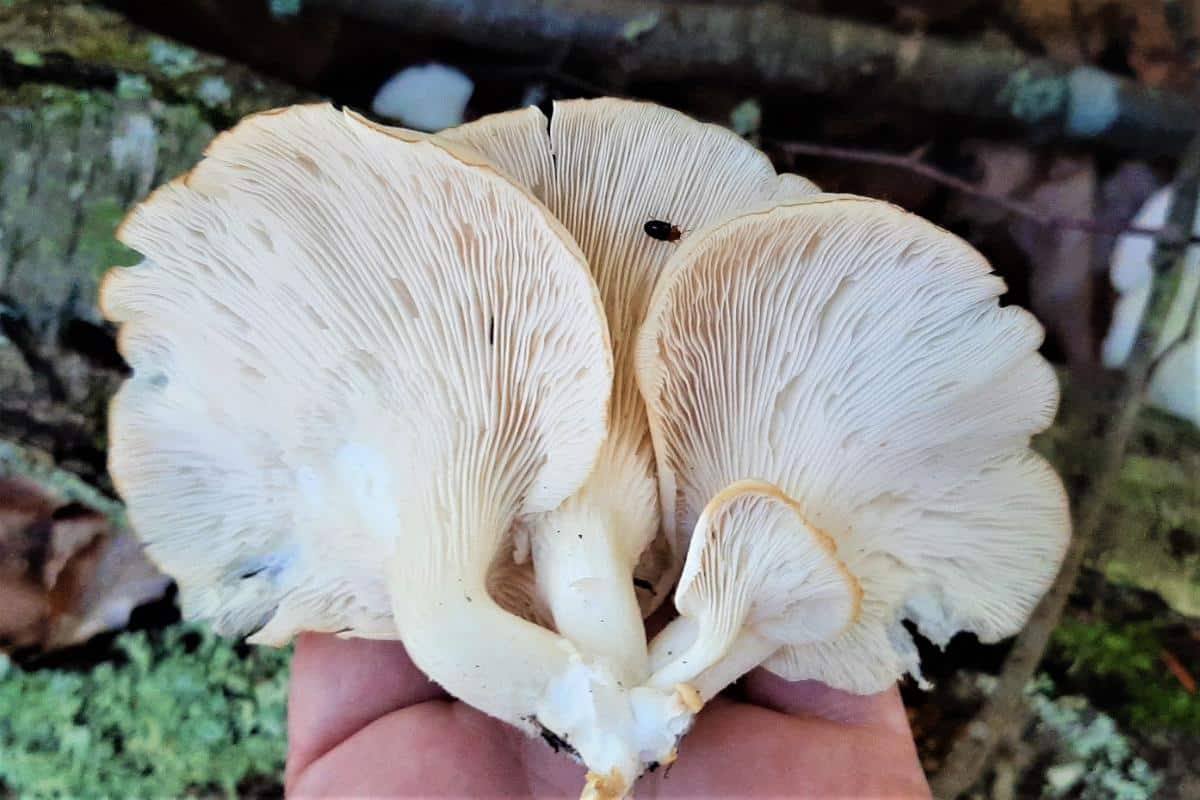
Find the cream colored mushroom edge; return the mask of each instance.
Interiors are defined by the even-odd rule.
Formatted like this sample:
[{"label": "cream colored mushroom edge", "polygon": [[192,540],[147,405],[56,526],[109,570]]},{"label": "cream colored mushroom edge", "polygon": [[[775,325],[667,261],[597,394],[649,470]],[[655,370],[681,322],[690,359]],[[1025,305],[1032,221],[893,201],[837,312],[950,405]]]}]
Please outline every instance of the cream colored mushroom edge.
[{"label": "cream colored mushroom edge", "polygon": [[[178,583],[185,615],[207,620],[221,633],[277,646],[302,631],[402,640],[416,664],[454,696],[531,734],[552,733],[588,768],[584,796],[624,797],[648,767],[686,756],[685,736],[702,704],[759,664],[787,678],[815,678],[854,692],[877,692],[919,665],[903,619],[939,643],[963,629],[992,640],[1015,632],[1054,574],[1069,531],[1060,481],[1029,449],[1029,438],[1052,420],[1058,393],[1052,372],[1036,353],[1042,331],[1027,313],[996,304],[1003,287],[980,256],[955,237],[880,201],[822,194],[806,179],[776,174],[766,157],[729,131],[650,104],[601,98],[496,115],[435,135],[385,127],[327,106],[300,106],[253,116],[215,140],[195,170],[158,190],[123,223],[118,238],[144,255],[140,265],[110,271],[100,297],[133,371],[111,404],[110,469],[148,552]],[[642,619],[672,593],[679,616],[648,644]],[[642,230],[652,217],[679,226],[682,242],[659,241]]]},{"label": "cream colored mushroom edge", "polygon": [[[704,668],[705,696],[722,688],[712,675],[735,678],[758,663],[788,680],[813,679],[859,694],[881,691],[907,672],[919,678],[917,649],[902,623],[907,618],[938,645],[964,629],[990,642],[1016,633],[1057,572],[1068,539],[1069,514],[1062,484],[1050,467],[1029,448],[1030,437],[1051,423],[1059,399],[1055,373],[1037,353],[1043,330],[1028,312],[996,303],[1004,287],[981,256],[958,238],[887,203],[851,196],[815,195],[735,216],[685,243],[666,266],[640,337],[637,369],[649,411],[667,530],[693,532],[683,573],[731,587],[694,600],[696,579],[680,581],[675,600],[681,614],[651,645],[652,685]],[[812,549],[817,537],[831,539],[842,570],[862,598],[848,621],[842,596],[823,597],[807,572],[790,567],[780,576],[784,535],[794,548]],[[723,510],[748,479],[760,482],[755,513]]]}]

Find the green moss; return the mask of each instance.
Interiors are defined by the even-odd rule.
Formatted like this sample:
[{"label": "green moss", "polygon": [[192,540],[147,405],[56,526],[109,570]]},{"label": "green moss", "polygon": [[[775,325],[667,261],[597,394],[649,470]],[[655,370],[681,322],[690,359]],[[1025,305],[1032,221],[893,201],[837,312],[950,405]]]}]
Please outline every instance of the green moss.
[{"label": "green moss", "polygon": [[12,57],[14,62],[19,65],[29,67],[42,67],[44,64],[44,60],[41,54],[33,50],[20,49],[12,51]]},{"label": "green moss", "polygon": [[39,102],[37,113],[40,122],[47,127],[79,127],[88,114],[107,114],[112,112],[115,107],[114,98],[108,92],[79,90],[50,85],[32,85],[31,90],[36,92]]},{"label": "green moss", "polygon": [[45,54],[51,52],[64,53],[75,59],[96,63],[133,68],[147,63],[148,55],[144,37],[129,36],[128,28],[117,14],[85,3],[61,2],[50,4],[42,0],[10,0],[0,6],[0,32],[4,33],[2,46]]},{"label": "green moss", "polygon": [[1159,626],[1152,622],[1113,624],[1100,621],[1090,622],[1068,619],[1055,632],[1053,642],[1058,655],[1069,662],[1069,674],[1085,682],[1104,682],[1117,687],[1127,699],[1117,715],[1130,725],[1149,731],[1164,729],[1200,734],[1200,696],[1190,695],[1162,663]]},{"label": "green moss", "polygon": [[29,672],[0,664],[0,796],[7,790],[22,797],[177,797],[186,794],[236,793],[238,785],[248,779],[279,780],[285,752],[285,707],[289,652],[256,648],[244,657],[232,645],[199,626],[181,625],[152,634],[141,632],[122,635],[116,642],[121,658],[84,672],[47,669]]},{"label": "green moss", "polygon": [[1176,610],[1186,615],[1200,616],[1200,479],[1200,435],[1194,427],[1159,412],[1148,412],[1141,420],[1132,452],[1122,467],[1111,524],[1105,533],[1103,558],[1099,566],[1111,581],[1154,591]]},{"label": "green moss", "polygon": [[246,114],[300,100],[300,95],[292,88],[269,80],[215,56],[151,34],[99,4],[76,2],[47,3],[43,0],[19,0],[0,6],[0,49],[27,66],[46,62],[50,53],[90,69],[108,70],[122,76],[140,76],[145,82],[145,90],[138,89],[137,97],[153,95],[164,102],[194,104],[208,111],[209,118],[223,127]]},{"label": "green moss", "polygon": [[84,207],[84,214],[78,248],[78,256],[89,264],[93,273],[97,276],[102,275],[111,266],[128,266],[136,263],[141,259],[137,253],[116,240],[115,231],[126,213],[123,205],[112,198],[105,197],[88,204]]}]

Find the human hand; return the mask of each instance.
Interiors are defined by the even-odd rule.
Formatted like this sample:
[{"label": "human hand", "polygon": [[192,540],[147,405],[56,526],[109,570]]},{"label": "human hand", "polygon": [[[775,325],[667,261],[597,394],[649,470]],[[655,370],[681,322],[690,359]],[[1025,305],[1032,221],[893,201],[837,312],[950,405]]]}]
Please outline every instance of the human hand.
[{"label": "human hand", "polygon": [[[575,797],[584,783],[585,768],[550,747],[447,696],[414,666],[400,643],[342,639],[310,633],[299,638],[293,663],[289,705],[289,747],[286,782],[290,796]],[[740,682],[740,700],[716,699],[707,706],[680,747],[681,758],[671,769],[646,775],[634,785],[636,798],[707,797],[928,798],[930,791],[919,767],[909,726],[896,689],[870,697],[848,695],[813,682],[789,683],[758,669]]]}]

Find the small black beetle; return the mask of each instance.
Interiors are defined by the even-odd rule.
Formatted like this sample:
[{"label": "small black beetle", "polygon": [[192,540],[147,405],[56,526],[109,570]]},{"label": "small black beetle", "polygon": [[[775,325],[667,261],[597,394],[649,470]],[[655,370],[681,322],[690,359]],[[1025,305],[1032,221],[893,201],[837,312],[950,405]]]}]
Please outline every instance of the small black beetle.
[{"label": "small black beetle", "polygon": [[645,234],[658,241],[675,242],[681,238],[682,233],[679,227],[665,221],[652,219],[646,222],[643,227]]}]

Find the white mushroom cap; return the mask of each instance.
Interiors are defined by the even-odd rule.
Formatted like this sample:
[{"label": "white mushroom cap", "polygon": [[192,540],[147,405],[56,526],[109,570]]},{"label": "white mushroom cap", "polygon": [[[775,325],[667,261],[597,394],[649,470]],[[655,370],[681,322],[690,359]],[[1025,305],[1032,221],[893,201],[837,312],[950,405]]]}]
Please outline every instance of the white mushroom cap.
[{"label": "white mushroom cap", "polygon": [[634,674],[644,669],[645,653],[630,649],[641,632],[640,614],[632,596],[612,596],[619,589],[631,594],[629,573],[641,558],[638,577],[654,586],[641,600],[642,612],[653,610],[671,586],[682,558],[683,542],[664,540],[651,544],[659,528],[653,461],[643,402],[637,389],[633,361],[635,341],[658,275],[678,245],[649,238],[642,227],[652,218],[667,221],[683,230],[685,239],[710,222],[767,201],[800,197],[817,191],[814,185],[799,176],[777,175],[767,157],[726,128],[701,123],[678,112],[651,104],[607,98],[556,103],[550,120],[535,108],[493,115],[439,134],[439,139],[474,149],[540,198],[574,235],[589,263],[603,298],[613,342],[615,371],[610,433],[589,480],[575,497],[537,523],[542,533],[533,537],[536,570],[559,630],[591,652],[608,652]]},{"label": "white mushroom cap", "polygon": [[900,621],[909,618],[940,644],[962,629],[991,641],[1016,632],[1057,571],[1068,538],[1069,518],[1062,484],[1028,442],[1053,419],[1058,393],[1054,372],[1037,353],[1043,330],[1028,313],[996,302],[1004,287],[980,255],[959,239],[886,203],[853,197],[822,195],[742,215],[699,234],[676,252],[655,294],[639,343],[638,372],[650,415],[666,525],[691,531],[707,501],[733,481],[750,478],[770,481],[803,509],[804,522],[827,533],[864,592],[860,618],[830,642],[799,644],[779,651],[765,666],[788,679],[813,678],[859,694],[877,691],[918,666],[915,647]]},{"label": "white mushroom cap", "polygon": [[514,515],[550,510],[577,488],[589,471],[603,436],[611,365],[604,321],[594,286],[572,239],[535,200],[490,169],[469,165],[432,142],[397,142],[323,105],[257,115],[215,141],[195,171],[155,192],[123,224],[119,237],[148,257],[140,266],[111,271],[101,293],[105,313],[121,325],[120,345],[135,372],[112,404],[110,467],[150,553],[180,584],[185,611],[233,635],[257,630],[256,641],[279,643],[301,630],[343,631],[362,636],[396,636],[387,563],[394,556],[436,573],[435,565],[465,560],[490,564]]},{"label": "white mushroom cap", "polygon": [[674,601],[681,615],[656,638],[651,656],[656,670],[647,685],[663,688],[682,683],[692,685],[706,701],[746,671],[758,665],[782,647],[831,639],[848,627],[859,614],[862,593],[857,581],[837,557],[834,540],[805,522],[800,508],[775,487],[759,481],[738,481],[716,495],[703,510],[697,522]]},{"label": "white mushroom cap", "polygon": [[522,615],[538,618],[520,519],[548,512],[577,490],[591,470],[605,434],[612,377],[611,350],[596,287],[571,237],[536,199],[464,150],[423,137],[390,135],[327,107],[300,107],[254,117],[216,140],[193,173],[161,189],[130,215],[119,235],[148,258],[140,266],[112,271],[103,288],[103,309],[120,327],[120,347],[135,371],[112,404],[110,467],[150,553],[181,585],[185,610],[229,634],[257,630],[254,641],[278,644],[302,629],[401,638],[417,666],[456,697],[529,733],[546,728],[570,743],[602,784],[622,793],[648,762],[667,757],[694,714],[679,694],[624,683],[611,661],[581,652],[572,641],[508,612],[498,603],[529,604]]},{"label": "white mushroom cap", "polygon": [[[1200,426],[1200,317],[1190,320],[1191,301],[1200,289],[1200,246],[1192,245],[1185,252],[1184,271],[1177,294],[1164,321],[1158,354],[1170,343],[1182,339],[1179,345],[1164,356],[1151,377],[1148,395],[1153,404]],[[1111,324],[1103,346],[1103,363],[1110,368],[1122,367],[1127,361],[1148,303],[1153,276],[1152,262],[1155,240],[1147,236],[1124,234],[1117,239],[1110,261],[1110,275],[1113,286],[1120,295],[1114,308]],[[1173,193],[1169,186],[1153,194],[1145,203],[1132,223],[1142,227],[1157,228],[1164,226]],[[1193,232],[1200,233],[1200,211]]]}]

